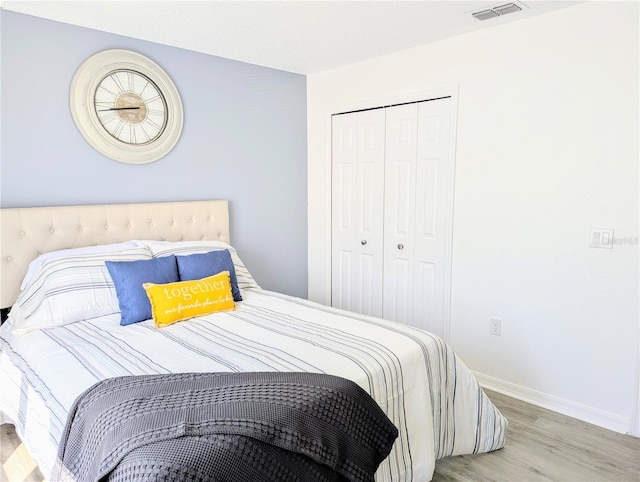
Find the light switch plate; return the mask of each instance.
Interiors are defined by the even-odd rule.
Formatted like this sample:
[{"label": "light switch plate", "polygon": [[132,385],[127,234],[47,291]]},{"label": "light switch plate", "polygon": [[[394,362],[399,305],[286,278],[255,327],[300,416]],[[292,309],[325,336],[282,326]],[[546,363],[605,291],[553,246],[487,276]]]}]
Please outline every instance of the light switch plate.
[{"label": "light switch plate", "polygon": [[612,249],[613,245],[613,235],[614,231],[613,228],[591,228],[590,233],[590,247],[595,248],[599,248]]}]

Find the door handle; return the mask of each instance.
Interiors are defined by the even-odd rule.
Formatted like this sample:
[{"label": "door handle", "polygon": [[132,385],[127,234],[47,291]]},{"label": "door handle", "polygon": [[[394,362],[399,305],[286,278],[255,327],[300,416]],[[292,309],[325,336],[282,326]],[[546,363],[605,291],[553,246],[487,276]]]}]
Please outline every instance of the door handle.
[{"label": "door handle", "polygon": [[400,250],[404,249],[404,245],[403,244],[399,244],[398,243],[397,248]]},{"label": "door handle", "polygon": [[361,240],[361,245],[363,245],[363,246],[367,244],[367,240]]}]

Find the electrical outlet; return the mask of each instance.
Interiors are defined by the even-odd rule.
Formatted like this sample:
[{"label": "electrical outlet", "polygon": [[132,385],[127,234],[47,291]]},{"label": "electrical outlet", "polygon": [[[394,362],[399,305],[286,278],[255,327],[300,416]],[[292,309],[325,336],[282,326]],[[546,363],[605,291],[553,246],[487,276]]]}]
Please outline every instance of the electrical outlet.
[{"label": "electrical outlet", "polygon": [[500,336],[501,334],[501,326],[502,320],[497,318],[491,318],[490,321],[490,334]]}]

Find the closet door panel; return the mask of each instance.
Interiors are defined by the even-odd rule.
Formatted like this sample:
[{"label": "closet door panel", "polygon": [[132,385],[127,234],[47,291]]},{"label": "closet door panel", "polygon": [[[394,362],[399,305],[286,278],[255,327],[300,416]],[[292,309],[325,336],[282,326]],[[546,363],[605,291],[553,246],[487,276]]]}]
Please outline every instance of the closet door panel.
[{"label": "closet door panel", "polygon": [[406,323],[412,323],[412,312],[410,308],[413,300],[413,292],[412,288],[414,275],[413,256],[414,250],[415,186],[418,116],[417,103],[386,108],[385,190],[384,219],[385,223],[384,238],[384,280],[383,313],[385,318]]},{"label": "closet door panel", "polygon": [[436,233],[437,201],[437,188],[438,164],[436,160],[422,157],[417,158],[416,173],[416,208],[415,231],[417,236],[422,238],[435,237]]},{"label": "closet door panel", "polygon": [[351,284],[353,265],[353,253],[351,248],[354,226],[353,206],[355,198],[354,170],[357,159],[356,146],[355,142],[357,127],[355,119],[342,118],[333,120],[332,137],[332,183],[341,189],[334,189],[332,193],[332,295],[335,306],[351,309],[352,305],[352,289]]},{"label": "closet door panel", "polygon": [[429,321],[433,319],[436,311],[440,302],[437,296],[438,290],[436,280],[438,274],[436,265],[429,262],[419,261],[415,263],[413,291],[414,291],[413,302],[411,309],[411,325],[431,331],[428,328]]},{"label": "closet door panel", "polygon": [[382,260],[384,173],[384,109],[374,110],[333,116],[332,125],[332,305],[362,313],[378,316],[382,315]]},{"label": "closet door panel", "polygon": [[397,257],[390,262],[385,264],[385,274],[383,312],[383,318],[407,324],[411,323],[410,297],[412,290],[410,273],[414,270],[409,259]]},{"label": "closet door panel", "polygon": [[352,301],[352,289],[351,284],[352,274],[351,276],[353,262],[352,261],[352,253],[348,251],[345,250],[337,252],[333,261],[333,267],[334,273],[332,277],[334,301],[334,305],[346,309],[351,309]]},{"label": "closet door panel", "polygon": [[382,309],[380,297],[381,283],[381,274],[377,274],[382,269],[379,267],[380,261],[372,254],[363,253],[358,259],[359,263],[358,269],[359,271],[359,276],[355,277],[354,281],[361,284],[355,290],[357,298],[354,303],[358,308],[356,311],[360,313],[376,316],[381,316]]},{"label": "closet door panel", "polygon": [[413,314],[414,325],[440,335],[444,333],[447,273],[447,243],[449,243],[449,215],[450,178],[452,174],[450,149],[451,135],[451,98],[418,103],[418,138],[417,147],[415,241],[414,261],[416,266],[414,275]]},{"label": "closet door panel", "polygon": [[413,223],[413,194],[410,188],[413,182],[412,177],[414,170],[412,159],[396,159],[392,165],[388,167],[387,172],[393,178],[389,184],[387,192],[393,193],[393,199],[389,200],[389,211],[394,210],[388,213],[388,228],[398,236],[403,236],[406,240],[411,234]]}]

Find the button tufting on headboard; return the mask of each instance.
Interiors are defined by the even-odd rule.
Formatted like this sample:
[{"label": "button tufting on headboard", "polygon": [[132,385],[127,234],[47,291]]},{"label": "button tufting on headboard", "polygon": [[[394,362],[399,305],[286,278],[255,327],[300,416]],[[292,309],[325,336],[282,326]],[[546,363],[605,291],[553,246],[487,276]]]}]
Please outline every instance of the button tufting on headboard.
[{"label": "button tufting on headboard", "polygon": [[18,296],[20,285],[30,262],[39,254],[56,250],[103,244],[109,244],[133,239],[182,240],[218,239],[230,243],[228,204],[227,200],[153,203],[69,206],[24,208],[7,208],[0,210],[0,257],[2,261],[0,287],[0,308],[10,307]]}]

